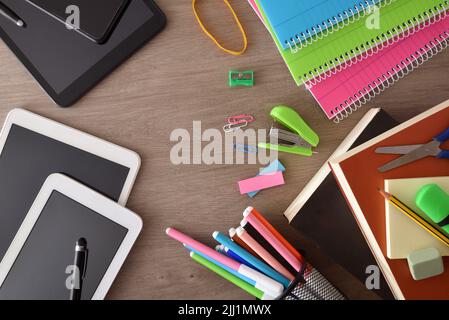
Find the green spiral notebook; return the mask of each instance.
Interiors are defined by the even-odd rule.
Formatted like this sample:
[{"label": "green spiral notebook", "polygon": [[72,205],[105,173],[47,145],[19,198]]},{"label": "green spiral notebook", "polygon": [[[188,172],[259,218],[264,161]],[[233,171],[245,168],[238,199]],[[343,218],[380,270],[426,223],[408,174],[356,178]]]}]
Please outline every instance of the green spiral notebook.
[{"label": "green spiral notebook", "polygon": [[407,30],[411,30],[416,26],[445,14],[449,7],[449,0],[398,0],[382,1],[379,5],[378,24],[367,24],[367,20],[374,18],[369,15],[333,33],[311,45],[303,48],[295,53],[289,49],[285,50],[279,43],[258,0],[256,2],[266,25],[297,84],[300,85],[338,66],[345,65],[355,57],[361,59],[373,53],[370,49],[383,43],[387,45],[393,43],[393,38],[398,35],[408,36]]}]

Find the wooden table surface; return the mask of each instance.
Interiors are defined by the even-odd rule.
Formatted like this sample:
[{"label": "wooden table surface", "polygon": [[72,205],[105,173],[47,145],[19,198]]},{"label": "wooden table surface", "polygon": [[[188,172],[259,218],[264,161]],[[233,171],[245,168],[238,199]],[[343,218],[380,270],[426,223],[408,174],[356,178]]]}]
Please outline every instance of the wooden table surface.
[{"label": "wooden table surface", "polygon": [[[15,107],[24,108],[136,151],[142,158],[142,167],[127,206],[143,218],[144,228],[107,297],[112,299],[248,299],[247,294],[191,261],[184,249],[164,234],[165,227],[173,226],[211,245],[215,245],[211,235],[214,230],[226,231],[239,223],[244,209],[250,205],[257,208],[296,245],[306,250],[312,263],[351,298],[376,298],[350,275],[320,252],[313,243],[303,237],[288,225],[282,213],[357,122],[370,107],[382,107],[399,120],[405,120],[449,98],[449,51],[442,53],[411,74],[339,125],[329,122],[310,94],[302,87],[297,87],[280,57],[269,35],[245,1],[231,1],[246,28],[249,39],[249,47],[246,55],[235,57],[222,53],[202,33],[192,14],[190,1],[159,0],[158,3],[169,19],[166,29],[71,108],[62,109],[53,104],[20,63],[4,44],[0,44],[0,122],[4,119],[9,110]],[[272,122],[267,113],[278,103],[293,106],[319,134],[322,141],[312,159],[282,153],[280,158],[287,168],[285,186],[265,191],[251,200],[239,193],[235,182],[255,175],[260,167],[256,165],[173,165],[170,160],[170,151],[173,144],[169,138],[174,129],[183,128],[192,133],[192,121],[201,119],[203,128],[222,128],[227,116],[245,113],[253,114],[256,118],[253,128],[268,128]],[[222,0],[209,0],[199,4],[205,22],[228,46],[240,47],[239,34]],[[257,85],[252,88],[232,89],[227,86],[227,74],[229,69],[251,69],[255,71]]]}]

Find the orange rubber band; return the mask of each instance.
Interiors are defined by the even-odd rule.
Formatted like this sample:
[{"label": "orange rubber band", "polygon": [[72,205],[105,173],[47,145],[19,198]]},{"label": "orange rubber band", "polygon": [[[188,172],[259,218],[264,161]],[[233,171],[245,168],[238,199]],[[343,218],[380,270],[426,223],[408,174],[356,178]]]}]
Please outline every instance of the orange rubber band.
[{"label": "orange rubber band", "polygon": [[228,7],[231,12],[236,23],[239,28],[243,38],[243,47],[240,51],[236,51],[228,49],[222,46],[219,42],[207,29],[202,22],[197,11],[196,6],[196,0],[192,0],[192,6],[195,17],[201,28],[206,35],[223,51],[229,54],[237,56],[242,55],[246,51],[248,43],[246,34],[244,29],[240,21],[228,0],[223,0]]}]

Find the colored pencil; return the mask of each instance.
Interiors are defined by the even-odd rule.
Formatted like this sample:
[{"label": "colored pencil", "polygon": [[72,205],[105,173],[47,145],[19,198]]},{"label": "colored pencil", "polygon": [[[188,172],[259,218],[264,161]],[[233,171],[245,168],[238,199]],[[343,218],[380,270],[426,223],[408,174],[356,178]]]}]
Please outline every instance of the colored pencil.
[{"label": "colored pencil", "polygon": [[255,209],[253,207],[251,210],[253,215],[269,230],[270,230],[273,235],[294,255],[302,264],[303,261],[303,257],[280,233],[263,217],[264,216]]},{"label": "colored pencil", "polygon": [[293,275],[297,274],[297,271],[287,262],[283,256],[279,254],[279,253],[271,244],[267,242],[265,238],[260,235],[257,231],[246,219],[242,219],[240,226],[245,229],[246,232],[258,243],[266,250],[279,262]]},{"label": "colored pencil", "polygon": [[214,249],[220,252],[221,251],[217,250],[217,247],[220,247],[220,250],[224,250],[220,253],[222,253],[228,256],[228,257],[246,265],[251,268],[257,270],[257,268],[256,268],[250,263],[231,250],[230,250],[223,245],[222,244],[217,246]]},{"label": "colored pencil", "polygon": [[263,274],[220,253],[196,240],[173,228],[167,228],[166,233],[168,236],[201,252],[232,269],[253,280],[256,282],[256,288],[266,292],[270,292],[270,296],[276,297],[282,294],[284,288],[282,284]]},{"label": "colored pencil", "polygon": [[405,204],[397,198],[391,194],[385,191],[378,189],[379,193],[390,203],[395,207],[402,213],[408,217],[434,237],[443,243],[447,246],[449,246],[449,238],[420,216]]},{"label": "colored pencil", "polygon": [[253,265],[259,270],[271,278],[282,284],[286,289],[289,285],[291,281],[284,276],[262,261],[256,258],[239,246],[229,238],[217,231],[213,232],[213,238],[223,245],[228,248]]},{"label": "colored pencil", "polygon": [[266,263],[285,277],[291,281],[293,281],[295,277],[280,263],[250,235],[242,227],[238,227],[236,230],[239,237],[249,246],[260,256],[261,256]]},{"label": "colored pencil", "polygon": [[188,250],[197,254],[204,258],[212,263],[216,264],[216,265],[230,273],[244,281],[254,286],[257,285],[255,281],[241,274],[236,271],[217,261],[213,259],[199,251],[189,246],[185,245],[185,246]]},{"label": "colored pencil", "polygon": [[259,259],[261,259],[261,257],[257,255],[257,253],[253,250],[243,241],[239,238],[236,232],[235,228],[230,228],[229,231],[229,235],[232,240],[247,251],[254,256]]},{"label": "colored pencil", "polygon": [[223,278],[229,281],[239,287],[253,296],[261,300],[274,300],[271,296],[267,295],[262,291],[240,279],[223,269],[199,255],[191,251],[190,255],[192,259],[207,268],[214,272]]},{"label": "colored pencil", "polygon": [[[186,245],[184,245],[187,249],[199,255],[205,259],[207,260],[230,273],[236,277],[252,285],[252,286],[256,286],[256,282],[253,280],[228,267],[215,260],[204,254]],[[270,296],[270,292],[264,292],[265,296]],[[260,289],[257,289],[263,292],[264,290]]]},{"label": "colored pencil", "polygon": [[216,245],[215,248],[216,251],[220,253],[225,254],[224,247],[225,246],[220,245]]},{"label": "colored pencil", "polygon": [[300,272],[301,268],[301,263],[267,228],[253,215],[252,211],[255,210],[251,207],[248,207],[243,214],[246,219],[265,239],[284,257],[297,272]]},{"label": "colored pencil", "polygon": [[215,250],[233,259],[254,269],[256,269],[246,261],[224,246],[220,244],[215,247]]}]

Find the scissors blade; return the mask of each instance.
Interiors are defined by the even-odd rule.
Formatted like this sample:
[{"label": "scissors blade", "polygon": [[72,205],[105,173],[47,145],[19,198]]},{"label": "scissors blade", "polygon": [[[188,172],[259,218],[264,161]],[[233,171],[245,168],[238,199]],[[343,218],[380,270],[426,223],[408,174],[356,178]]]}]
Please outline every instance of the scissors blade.
[{"label": "scissors blade", "polygon": [[421,144],[417,145],[407,145],[401,146],[383,147],[379,147],[374,151],[378,154],[400,154],[404,155],[416,150],[417,149],[423,145]]},{"label": "scissors blade", "polygon": [[386,172],[393,169],[410,163],[419,160],[428,156],[437,156],[441,150],[439,147],[441,143],[435,140],[423,145],[411,152],[402,156],[395,160],[377,169],[382,173]]}]

